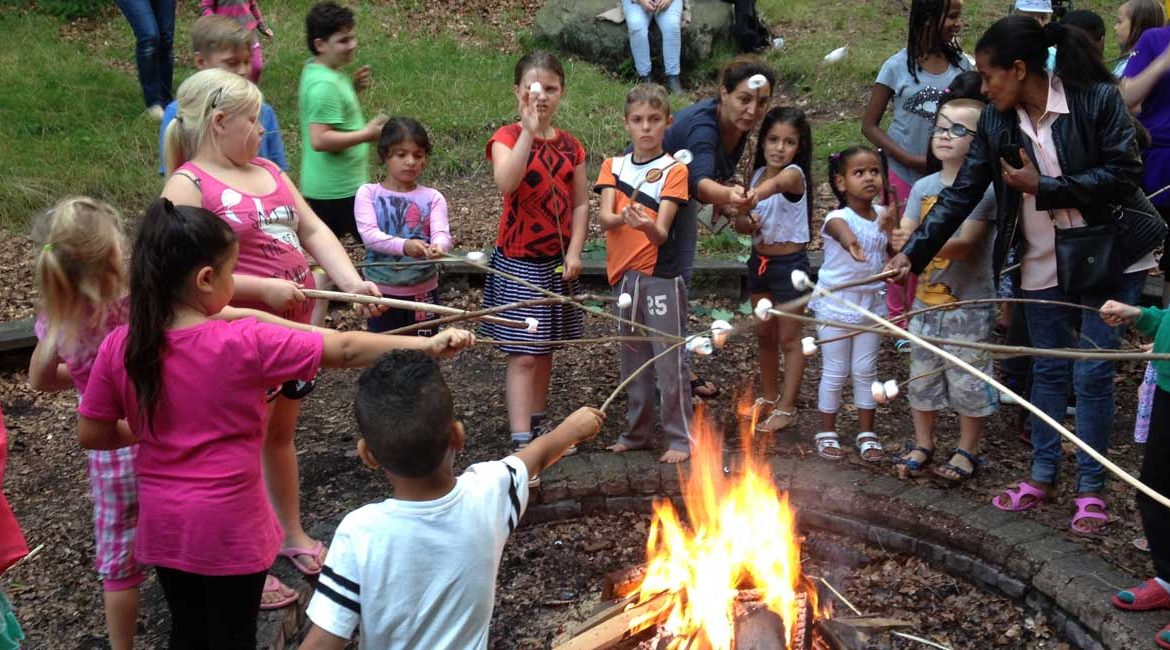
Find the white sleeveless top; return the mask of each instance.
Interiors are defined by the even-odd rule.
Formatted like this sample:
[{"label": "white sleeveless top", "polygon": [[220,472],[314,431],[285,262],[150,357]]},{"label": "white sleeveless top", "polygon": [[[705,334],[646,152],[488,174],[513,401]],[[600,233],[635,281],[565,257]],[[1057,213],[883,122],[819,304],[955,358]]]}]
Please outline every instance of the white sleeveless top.
[{"label": "white sleeveless top", "polygon": [[[878,228],[877,219],[870,221],[847,207],[830,212],[825,216],[822,227],[824,259],[817,278],[817,287],[832,287],[881,273],[887,259],[888,236]],[[879,299],[885,284],[879,280],[841,292],[841,296],[880,314],[884,312],[884,300]],[[866,262],[857,262],[836,239],[826,233],[825,227],[834,219],[842,219],[858,239],[866,255]],[[817,318],[845,322],[860,322],[865,319],[859,314],[828,299],[818,298],[810,302],[810,308],[817,313]],[[874,207],[879,219],[885,213],[886,207],[875,205]]]},{"label": "white sleeveless top", "polygon": [[[808,220],[808,185],[802,169],[797,164],[789,164],[783,171],[791,168],[800,173],[805,190],[798,201],[792,202],[781,191],[758,203],[754,211],[760,218],[760,228],[753,236],[753,245],[770,245],[782,243],[808,243],[810,239]],[[762,166],[752,177],[751,186],[756,188],[767,168]]]}]

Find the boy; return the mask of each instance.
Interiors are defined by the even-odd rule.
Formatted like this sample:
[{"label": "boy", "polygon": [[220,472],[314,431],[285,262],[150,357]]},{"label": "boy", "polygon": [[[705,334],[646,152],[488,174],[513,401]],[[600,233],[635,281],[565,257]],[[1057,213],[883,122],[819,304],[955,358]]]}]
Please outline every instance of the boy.
[{"label": "boy", "polygon": [[[607,277],[616,294],[627,293],[634,299],[631,308],[618,311],[628,319],[677,336],[684,336],[687,302],[681,245],[674,217],[689,198],[687,167],[664,152],[663,137],[672,120],[665,89],[655,84],[641,84],[627,93],[624,124],[633,144],[631,153],[604,161],[594,189],[602,195],[599,222],[607,237]],[[678,463],[688,459],[690,451],[689,425],[692,414],[688,361],[681,347],[654,363],[659,395],[659,414],[668,445],[659,462]],[[647,448],[653,424],[654,377],[642,372],[629,387],[627,418],[629,428],[610,449],[615,452]],[[619,350],[622,379],[667,348],[666,342],[624,343]],[[622,336],[640,336],[646,332],[622,324],[619,329]]]},{"label": "boy", "polygon": [[353,12],[332,2],[321,2],[311,8],[306,19],[307,44],[313,56],[303,69],[299,87],[299,106],[302,142],[301,190],[311,208],[340,239],[345,232],[360,242],[354,219],[354,200],[359,187],[369,182],[369,144],[377,141],[387,117],[380,115],[366,123],[356,92],[369,88],[372,80],[369,65],[360,67],[351,79],[339,70],[352,61],[357,47]]},{"label": "boy", "polygon": [[307,613],[312,624],[301,650],[342,649],[359,628],[360,649],[485,648],[494,601],[495,582],[504,544],[524,512],[528,497],[527,480],[555,462],[568,447],[596,436],[605,417],[597,409],[581,408],[555,429],[504,460],[473,464],[457,479],[453,473],[454,456],[464,447],[465,435],[462,423],[454,420],[452,397],[435,360],[417,351],[399,350],[386,355],[359,376],[355,410],[361,436],[357,446],[359,456],[370,469],[381,469],[393,488],[394,497],[359,509],[347,515],[339,525]]},{"label": "boy", "polygon": [[[229,17],[212,15],[199,18],[192,24],[191,33],[194,66],[198,69],[220,68],[246,77],[250,71],[251,61],[251,37],[249,31]],[[275,112],[266,101],[261,107],[259,121],[264,130],[258,155],[273,162],[281,169],[287,171],[288,165],[279,125]],[[166,107],[160,128],[159,139],[160,175],[166,176],[164,156],[165,135],[168,126],[177,114],[178,104],[176,99]]]}]

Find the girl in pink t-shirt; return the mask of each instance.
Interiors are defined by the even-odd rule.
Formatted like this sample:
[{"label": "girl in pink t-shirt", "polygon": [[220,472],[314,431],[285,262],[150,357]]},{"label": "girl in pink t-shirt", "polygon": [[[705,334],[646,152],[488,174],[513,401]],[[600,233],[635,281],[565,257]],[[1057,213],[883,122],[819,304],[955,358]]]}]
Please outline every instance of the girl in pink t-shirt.
[{"label": "girl in pink t-shirt", "polygon": [[[171,173],[162,195],[177,204],[200,206],[218,215],[236,234],[240,248],[233,305],[260,308],[302,323],[310,322],[313,302],[306,300],[300,289],[315,287],[302,245],[343,291],[380,296],[377,286],[361,278],[337,238],[311,210],[289,178],[272,163],[257,156],[262,129],[258,121],[263,96],[252,82],[220,69],[197,71],[178,88],[178,114],[166,132],[166,162]],[[284,532],[281,555],[288,557],[304,575],[319,574],[325,551],[321,543],[310,538],[302,527],[299,502],[299,479],[293,434],[299,412],[299,399],[306,394],[305,383],[291,383],[274,399],[265,442],[265,469],[273,503]]]},{"label": "girl in pink t-shirt", "polygon": [[[145,217],[132,254],[129,325],[116,327],[100,346],[79,411],[80,440],[84,448],[106,450],[138,445],[135,467],[138,479],[139,515],[135,554],[142,563],[155,566],[172,615],[171,645],[195,648],[253,648],[264,573],[279,551],[284,535],[268,501],[261,469],[268,388],[290,380],[312,378],[321,366],[354,367],[367,365],[392,348],[415,348],[443,356],[475,342],[470,332],[450,329],[429,340],[354,332],[325,335],[304,324],[299,331],[247,318],[228,322],[214,319],[233,297],[239,242],[228,224],[203,208],[175,205],[163,198],[152,204]],[[130,428],[116,426],[123,417]]]}]

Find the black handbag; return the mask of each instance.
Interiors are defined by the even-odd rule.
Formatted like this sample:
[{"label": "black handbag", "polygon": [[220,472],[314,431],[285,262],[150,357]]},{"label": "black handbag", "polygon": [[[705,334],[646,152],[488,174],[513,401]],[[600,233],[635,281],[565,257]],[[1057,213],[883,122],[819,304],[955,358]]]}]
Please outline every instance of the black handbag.
[{"label": "black handbag", "polygon": [[1138,192],[1125,205],[1117,204],[1110,205],[1108,215],[1080,228],[1056,229],[1055,248],[1059,286],[1067,295],[1106,294],[1116,287],[1125,269],[1155,250],[1166,238],[1168,226],[1143,193]]}]

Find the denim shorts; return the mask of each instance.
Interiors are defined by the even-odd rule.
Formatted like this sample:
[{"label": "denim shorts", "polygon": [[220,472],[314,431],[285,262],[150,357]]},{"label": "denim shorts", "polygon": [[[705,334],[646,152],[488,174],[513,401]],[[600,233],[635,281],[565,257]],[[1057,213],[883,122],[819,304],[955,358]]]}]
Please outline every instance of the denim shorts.
[{"label": "denim shorts", "polygon": [[775,256],[762,256],[753,248],[748,261],[747,287],[749,294],[768,294],[774,302],[780,303],[796,299],[807,292],[793,288],[791,272],[798,269],[808,273],[811,269],[807,252],[803,250],[791,254]]}]

